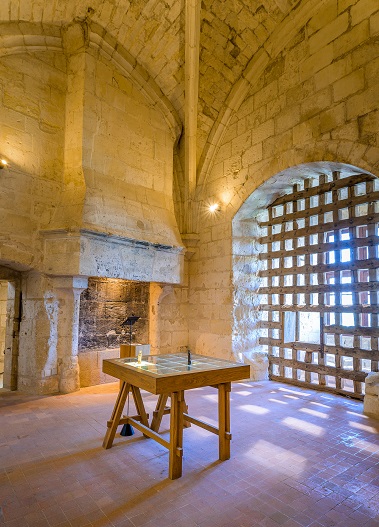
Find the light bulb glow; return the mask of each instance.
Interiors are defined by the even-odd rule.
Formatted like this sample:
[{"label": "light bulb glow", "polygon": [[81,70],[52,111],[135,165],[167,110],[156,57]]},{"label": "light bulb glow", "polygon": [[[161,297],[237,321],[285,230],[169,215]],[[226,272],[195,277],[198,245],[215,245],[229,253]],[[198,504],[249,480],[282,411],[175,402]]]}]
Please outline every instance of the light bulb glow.
[{"label": "light bulb glow", "polygon": [[219,210],[219,204],[216,203],[209,206],[209,211],[212,213],[217,212],[215,211]]},{"label": "light bulb glow", "polygon": [[7,162],[5,159],[1,159],[0,162],[3,167],[7,166],[8,163]]}]

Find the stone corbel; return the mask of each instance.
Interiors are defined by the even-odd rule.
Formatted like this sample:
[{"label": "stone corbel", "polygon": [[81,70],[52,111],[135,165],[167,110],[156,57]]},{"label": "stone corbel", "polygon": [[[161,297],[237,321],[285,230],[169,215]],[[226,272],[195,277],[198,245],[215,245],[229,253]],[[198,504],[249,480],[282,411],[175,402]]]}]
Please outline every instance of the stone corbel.
[{"label": "stone corbel", "polygon": [[199,240],[199,235],[196,233],[191,233],[187,234],[182,234],[182,240],[186,247],[185,258],[187,261],[190,260],[195,253],[196,252]]},{"label": "stone corbel", "polygon": [[88,24],[85,20],[81,20],[75,19],[75,20],[63,28],[62,35],[63,43],[63,47],[67,55],[72,55],[86,50],[89,44],[88,28]]}]

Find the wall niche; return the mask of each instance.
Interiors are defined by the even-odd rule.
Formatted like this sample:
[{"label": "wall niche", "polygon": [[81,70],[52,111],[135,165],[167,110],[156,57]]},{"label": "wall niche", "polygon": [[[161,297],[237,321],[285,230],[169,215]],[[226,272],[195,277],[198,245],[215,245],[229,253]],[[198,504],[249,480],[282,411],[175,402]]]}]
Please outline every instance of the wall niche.
[{"label": "wall niche", "polygon": [[149,342],[149,323],[148,319],[149,307],[149,284],[145,282],[137,282],[118,279],[96,278],[89,278],[88,287],[81,295],[79,321],[79,352],[91,350],[118,348],[120,344],[130,343],[130,325],[122,325],[129,316],[140,316],[139,320],[132,326],[132,343],[138,343],[145,344]]}]

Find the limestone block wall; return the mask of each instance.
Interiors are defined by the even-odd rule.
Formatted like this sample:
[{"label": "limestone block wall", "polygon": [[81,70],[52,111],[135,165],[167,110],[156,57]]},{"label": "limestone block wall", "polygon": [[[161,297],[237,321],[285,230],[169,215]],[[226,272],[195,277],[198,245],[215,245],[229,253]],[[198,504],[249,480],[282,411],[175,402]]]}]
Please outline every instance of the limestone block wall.
[{"label": "limestone block wall", "polygon": [[80,371],[80,387],[84,387],[107,383],[115,383],[115,378],[102,372],[103,360],[118,358],[120,355],[119,348],[113,348],[111,349],[93,350],[83,351],[78,354],[79,367]]},{"label": "limestone block wall", "polygon": [[189,286],[189,319],[190,323],[189,338],[191,348],[198,353],[231,359],[232,327],[232,300],[233,296],[231,268],[232,249],[230,244],[231,236],[231,223],[225,219],[221,212],[211,216],[204,210],[201,224],[203,228],[198,250],[189,262],[190,275]]},{"label": "limestone block wall", "polygon": [[173,246],[180,246],[180,238],[174,213],[172,196],[173,178],[173,138],[167,125],[161,114],[156,110],[130,79],[120,74],[114,66],[100,56],[94,56],[95,52],[90,49],[86,55],[86,76],[84,106],[84,124],[83,165],[86,183],[86,193],[83,222],[83,226],[113,233],[121,233],[125,237]]},{"label": "limestone block wall", "polygon": [[[24,272],[22,288],[24,314],[21,322],[19,348],[18,389],[42,394],[79,388],[78,340],[79,294],[88,276],[180,283],[182,274],[182,246],[173,208],[173,147],[180,127],[161,101],[165,98],[153,80],[138,69],[140,84],[145,82],[149,89],[140,90],[127,72],[105,58],[99,50],[102,45],[100,28],[96,47],[88,48],[88,31],[84,23],[73,23],[64,28],[19,22],[2,25],[8,36],[0,45],[0,153],[10,162],[10,170],[2,170],[2,192],[0,196],[1,237],[0,263]],[[174,133],[167,123],[167,113],[172,117]]]},{"label": "limestone block wall", "polygon": [[66,62],[63,54],[48,52],[40,53],[31,54],[23,53],[0,57],[0,111],[1,119],[0,136],[1,154],[10,162],[11,170],[2,170],[2,191],[0,195],[1,232],[3,239],[0,250],[0,258],[4,261],[15,261],[23,265],[30,265],[39,261],[40,257],[35,254],[38,232],[48,226],[58,202],[62,184],[65,110],[66,72]]},{"label": "limestone block wall", "polygon": [[[378,120],[377,74],[379,67],[379,53],[377,42],[379,31],[379,16],[377,3],[364,0],[352,4],[330,0],[291,37],[292,21],[288,20],[288,28],[283,27],[280,41],[272,42],[265,59],[258,64],[247,95],[228,122],[210,171],[199,176],[202,183],[199,194],[203,204],[217,202],[221,204],[221,210],[212,222],[199,221],[200,240],[198,252],[190,262],[190,334],[196,350],[211,354],[252,353],[249,341],[244,349],[240,339],[235,350],[233,336],[236,326],[242,336],[250,321],[240,324],[243,311],[238,309],[238,297],[233,292],[238,283],[234,285],[232,220],[242,205],[264,182],[268,182],[267,191],[272,199],[283,191],[281,178],[292,184],[286,170],[293,166],[293,180],[301,176],[301,165],[323,161],[337,169],[340,162],[379,175]],[[199,316],[204,321],[216,305],[221,311],[215,314],[212,323],[199,325]],[[251,207],[251,218],[255,218],[260,207]],[[252,305],[257,300],[254,291],[251,296]],[[239,278],[247,280],[249,272]],[[271,187],[269,179],[276,176]]]},{"label": "limestone block wall", "polygon": [[18,390],[38,393],[51,393],[59,391],[58,367],[58,329],[59,307],[58,300],[52,289],[51,280],[36,273],[32,273],[24,277],[23,284],[24,295],[22,329],[19,343],[18,380]]},{"label": "limestone block wall", "polygon": [[155,313],[157,313],[155,330],[151,335],[152,351],[156,353],[176,353],[180,351],[180,347],[188,345],[190,341],[188,331],[188,289],[184,282],[183,286],[164,286],[155,306]]}]

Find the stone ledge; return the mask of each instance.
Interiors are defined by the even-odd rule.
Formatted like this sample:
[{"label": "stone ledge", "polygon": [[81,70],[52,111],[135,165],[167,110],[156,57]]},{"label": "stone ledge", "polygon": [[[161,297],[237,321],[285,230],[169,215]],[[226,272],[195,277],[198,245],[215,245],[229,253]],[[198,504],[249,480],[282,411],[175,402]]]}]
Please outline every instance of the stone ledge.
[{"label": "stone ledge", "polygon": [[379,372],[372,372],[367,375],[365,382],[365,386],[364,409],[364,414],[372,418],[379,419]]},{"label": "stone ledge", "polygon": [[105,359],[109,359],[118,358],[120,355],[120,348],[110,348],[112,349],[94,350],[83,351],[78,353],[80,382],[80,386],[84,387],[113,382],[117,381],[114,377],[107,375],[102,372],[102,361]]},{"label": "stone ledge", "polygon": [[150,242],[146,240],[139,240],[113,233],[109,233],[86,229],[57,229],[40,231],[40,235],[43,239],[45,248],[44,253],[44,271],[50,275],[61,275],[98,276],[131,280],[180,283],[182,276],[183,247]]}]

